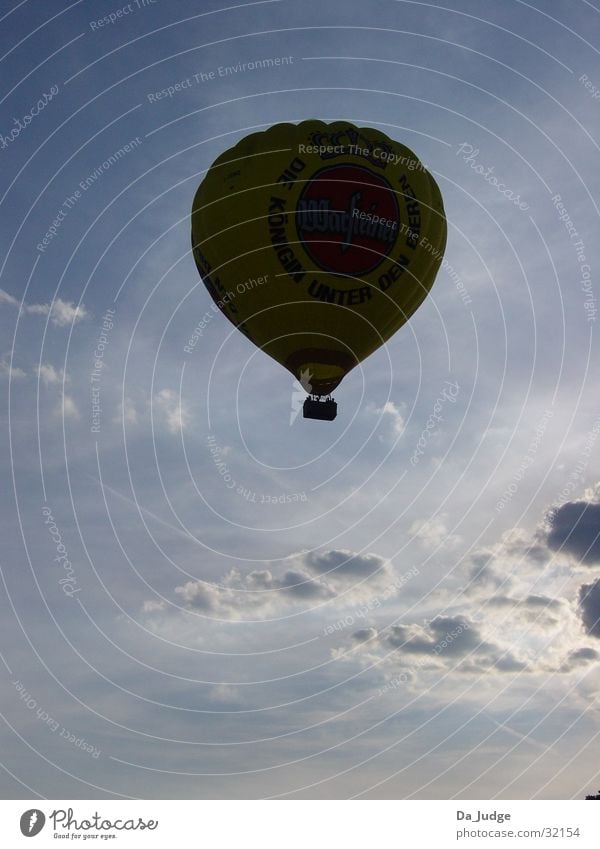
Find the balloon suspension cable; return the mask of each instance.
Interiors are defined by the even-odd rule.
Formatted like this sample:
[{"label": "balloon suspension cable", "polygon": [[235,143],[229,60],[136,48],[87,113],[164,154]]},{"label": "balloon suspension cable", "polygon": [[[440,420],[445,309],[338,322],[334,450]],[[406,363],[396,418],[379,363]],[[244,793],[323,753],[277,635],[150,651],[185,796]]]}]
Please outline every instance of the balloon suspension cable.
[{"label": "balloon suspension cable", "polygon": [[306,418],[331,421],[335,419],[337,414],[337,404],[331,395],[321,396],[310,393],[305,400],[303,406],[303,417]]}]

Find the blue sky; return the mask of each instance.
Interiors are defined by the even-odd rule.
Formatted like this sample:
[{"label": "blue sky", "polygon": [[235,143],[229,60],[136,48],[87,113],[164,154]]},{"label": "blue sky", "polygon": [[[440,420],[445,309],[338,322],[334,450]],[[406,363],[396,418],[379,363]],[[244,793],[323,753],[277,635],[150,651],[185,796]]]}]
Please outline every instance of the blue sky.
[{"label": "blue sky", "polygon": [[[1,557],[2,793],[4,797],[97,798],[579,798],[598,784],[600,588],[597,342],[600,72],[597,10],[584,0],[502,4],[272,0],[221,7],[215,2],[25,2],[3,5],[0,135],[2,457],[4,540]],[[334,424],[291,419],[296,388],[292,377],[214,314],[191,355],[183,349],[211,302],[190,257],[190,207],[196,187],[214,158],[252,130],[312,117],[376,127],[415,150],[441,187],[448,220],[447,260],[430,296],[406,327],[348,376],[336,394],[341,412]],[[293,57],[284,65],[220,75],[218,69],[275,57]],[[427,427],[437,401],[443,420]],[[186,80],[170,98],[155,95]]]}]

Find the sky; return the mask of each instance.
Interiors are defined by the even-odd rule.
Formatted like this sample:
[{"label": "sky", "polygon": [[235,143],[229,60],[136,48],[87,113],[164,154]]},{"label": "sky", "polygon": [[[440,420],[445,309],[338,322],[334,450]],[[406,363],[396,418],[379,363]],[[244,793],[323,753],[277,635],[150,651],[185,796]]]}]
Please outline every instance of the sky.
[{"label": "sky", "polygon": [[[411,0],[262,0],[225,6],[215,1],[22,2],[1,4],[0,191],[0,349],[3,543],[0,555],[1,798],[578,799],[599,787],[600,685],[600,411],[598,396],[600,25],[598,10],[587,0],[422,3]],[[195,190],[216,157],[252,131],[311,118],[349,121],[378,129],[414,150],[440,185],[448,221],[446,257],[430,296],[403,329],[347,376],[335,395],[341,412],[331,424],[301,418],[295,379],[214,312],[190,252],[190,211]],[[190,354],[184,347],[207,310],[211,317]]]}]

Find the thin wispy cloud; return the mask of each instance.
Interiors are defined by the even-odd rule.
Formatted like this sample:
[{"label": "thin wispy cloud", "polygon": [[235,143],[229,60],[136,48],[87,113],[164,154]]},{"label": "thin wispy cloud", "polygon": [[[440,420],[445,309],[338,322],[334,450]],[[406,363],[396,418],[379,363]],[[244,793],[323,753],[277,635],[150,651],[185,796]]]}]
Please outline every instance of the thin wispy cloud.
[{"label": "thin wispy cloud", "polygon": [[17,308],[22,313],[28,315],[35,315],[50,316],[50,322],[56,327],[65,327],[76,323],[88,317],[88,311],[84,304],[76,305],[70,301],[65,301],[59,297],[55,298],[51,304],[22,303],[4,290],[0,289],[0,303]]}]

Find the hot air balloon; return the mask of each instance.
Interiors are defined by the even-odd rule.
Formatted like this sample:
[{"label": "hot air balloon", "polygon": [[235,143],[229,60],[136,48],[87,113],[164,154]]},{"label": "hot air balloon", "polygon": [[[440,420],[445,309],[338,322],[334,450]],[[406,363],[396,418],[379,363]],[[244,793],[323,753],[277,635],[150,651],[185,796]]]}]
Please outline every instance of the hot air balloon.
[{"label": "hot air balloon", "polygon": [[330,395],[347,373],[384,343],[410,318],[431,289],[445,249],[447,229],[441,195],[437,184],[412,151],[375,129],[358,127],[343,120],[329,124],[314,119],[297,125],[283,123],[247,136],[216,159],[195,193],[192,211],[192,249],[197,268],[210,295],[227,318],[256,345],[291,372],[309,394],[304,405],[304,417],[334,419],[338,407]]}]

